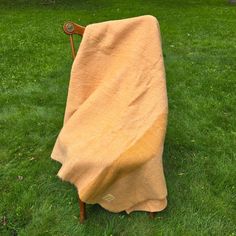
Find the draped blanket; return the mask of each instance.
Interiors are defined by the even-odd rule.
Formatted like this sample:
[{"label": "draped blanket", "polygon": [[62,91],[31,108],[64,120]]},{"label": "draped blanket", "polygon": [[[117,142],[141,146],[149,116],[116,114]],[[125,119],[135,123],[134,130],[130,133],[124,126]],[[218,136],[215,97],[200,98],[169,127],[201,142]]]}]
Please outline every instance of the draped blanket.
[{"label": "draped blanket", "polygon": [[156,18],[150,15],[146,15],[125,19],[89,24],[86,28],[75,59],[72,66],[63,126],[57,138],[51,157],[62,164],[58,174],[59,178],[75,185],[81,200],[87,203],[93,204],[97,203],[111,212],[125,211],[129,213],[133,211],[148,211],[153,212],[163,210],[167,204],[167,190],[163,170],[162,157],[167,121],[168,107],[164,64],[163,59],[159,24]]}]

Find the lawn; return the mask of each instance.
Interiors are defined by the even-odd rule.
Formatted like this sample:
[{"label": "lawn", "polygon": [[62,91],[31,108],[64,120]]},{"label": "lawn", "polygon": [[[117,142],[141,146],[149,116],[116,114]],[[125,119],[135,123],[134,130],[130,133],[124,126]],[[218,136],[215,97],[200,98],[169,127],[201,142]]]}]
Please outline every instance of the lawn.
[{"label": "lawn", "polygon": [[[144,1],[136,0],[65,1],[61,0],[52,5],[43,5],[38,1],[14,1],[0,0],[0,56],[1,102],[0,125],[1,129],[0,172],[0,235],[84,235],[88,236],[103,235],[155,235],[217,235],[236,236],[236,170],[235,166],[236,150],[236,5],[231,5],[225,0],[148,0]],[[88,219],[84,225],[79,225],[79,210],[76,190],[74,186],[59,179],[56,175],[61,165],[49,158],[59,131],[62,125],[72,60],[68,37],[61,32],[64,21],[71,20],[83,25],[103,21],[150,14],[156,16],[160,23],[166,71],[169,105],[169,116],[164,155],[164,165],[168,191],[168,208],[159,214],[152,220],[143,212],[135,212],[128,215],[124,213],[111,213],[96,205],[87,205]],[[76,40],[77,47],[80,41],[79,36]]]}]

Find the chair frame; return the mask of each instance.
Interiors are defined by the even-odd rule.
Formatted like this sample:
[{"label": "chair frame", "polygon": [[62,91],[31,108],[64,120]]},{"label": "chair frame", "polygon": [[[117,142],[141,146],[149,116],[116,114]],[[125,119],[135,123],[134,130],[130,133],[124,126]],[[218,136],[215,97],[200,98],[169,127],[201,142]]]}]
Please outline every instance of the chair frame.
[{"label": "chair frame", "polygon": [[[70,22],[65,23],[63,27],[64,32],[68,35],[69,35],[70,42],[72,53],[73,61],[75,58],[76,54],[74,44],[73,35],[75,34],[79,34],[77,35],[83,36],[83,35],[85,28],[85,27],[79,25],[73,22],[68,21]],[[80,223],[83,224],[86,218],[86,203],[85,203],[79,198],[78,198],[80,210]]]}]

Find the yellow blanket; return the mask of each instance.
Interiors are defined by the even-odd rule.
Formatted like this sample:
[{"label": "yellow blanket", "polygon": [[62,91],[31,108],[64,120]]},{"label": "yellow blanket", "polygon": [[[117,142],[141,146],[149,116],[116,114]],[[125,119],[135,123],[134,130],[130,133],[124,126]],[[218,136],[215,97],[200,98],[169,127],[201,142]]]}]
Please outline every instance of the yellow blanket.
[{"label": "yellow blanket", "polygon": [[68,181],[76,186],[81,200],[92,204],[97,203],[109,211],[116,212],[125,211],[129,213],[137,210],[154,212],[163,210],[167,204],[167,192],[162,162],[162,156],[167,122],[168,106],[166,89],[165,72],[162,53],[160,31],[157,19],[150,15],[147,15],[125,19],[91,24],[86,27],[81,43],[72,67],[63,126],[59,134],[51,155],[52,159],[59,161],[62,165],[57,175],[63,180]]}]

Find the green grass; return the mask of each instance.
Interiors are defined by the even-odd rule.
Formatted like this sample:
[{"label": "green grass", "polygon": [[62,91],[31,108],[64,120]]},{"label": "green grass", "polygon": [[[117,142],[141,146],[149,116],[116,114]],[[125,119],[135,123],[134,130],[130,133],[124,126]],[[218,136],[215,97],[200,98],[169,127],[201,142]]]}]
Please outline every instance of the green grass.
[{"label": "green grass", "polygon": [[[236,170],[235,165],[236,149],[236,6],[229,5],[226,0],[175,0],[163,1],[159,0],[99,1],[56,1],[55,5],[41,5],[36,1],[14,1],[0,0],[0,53],[1,103],[0,126],[1,130],[0,171],[0,235],[114,235],[225,235],[236,235]],[[89,205],[87,209],[89,218],[83,226],[78,223],[79,211],[75,187],[55,177],[61,165],[49,158],[55,141],[62,124],[72,59],[67,36],[63,34],[61,27],[66,20],[72,20],[83,25],[96,22],[150,14],[156,16],[160,22],[166,70],[169,101],[169,117],[164,156],[164,163],[169,195],[167,210],[157,214],[155,220],[150,220],[145,213],[135,212],[130,215],[109,213],[97,205]]]}]

